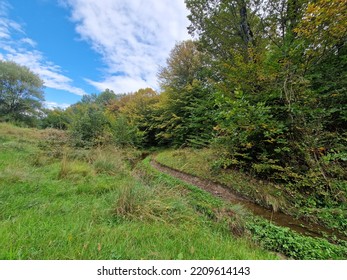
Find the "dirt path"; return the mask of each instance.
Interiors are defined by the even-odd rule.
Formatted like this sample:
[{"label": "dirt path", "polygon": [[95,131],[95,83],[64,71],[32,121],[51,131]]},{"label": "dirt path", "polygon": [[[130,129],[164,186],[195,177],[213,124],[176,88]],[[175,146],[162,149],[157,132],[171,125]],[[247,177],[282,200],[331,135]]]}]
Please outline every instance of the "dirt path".
[{"label": "dirt path", "polygon": [[324,235],[332,236],[334,234],[341,239],[347,240],[347,238],[342,236],[336,232],[334,232],[319,225],[306,221],[295,219],[291,216],[278,212],[274,212],[250,201],[233,192],[233,191],[219,184],[190,175],[163,165],[152,159],[151,164],[155,169],[170,175],[192,185],[194,185],[228,202],[233,204],[237,203],[242,205],[248,209],[254,214],[262,217],[280,226],[288,227],[302,234],[313,237],[320,237],[324,238]]},{"label": "dirt path", "polygon": [[235,194],[220,185],[217,184],[210,181],[199,178],[168,167],[161,164],[153,160],[152,159],[151,165],[158,170],[168,174],[185,182],[196,186],[208,192],[225,200],[234,202],[243,201],[245,200],[242,197]]}]

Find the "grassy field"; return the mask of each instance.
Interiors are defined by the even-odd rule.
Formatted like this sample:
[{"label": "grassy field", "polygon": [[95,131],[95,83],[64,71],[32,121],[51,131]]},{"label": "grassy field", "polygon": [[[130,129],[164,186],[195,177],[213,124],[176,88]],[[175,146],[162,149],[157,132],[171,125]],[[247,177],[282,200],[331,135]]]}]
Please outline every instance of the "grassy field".
[{"label": "grassy field", "polygon": [[230,232],[230,221],[222,214],[216,216],[214,213],[223,213],[224,205],[220,202],[207,194],[166,176],[155,173],[150,168],[148,161],[140,162],[133,168],[135,162],[139,159],[141,153],[130,150],[120,150],[112,147],[89,150],[75,150],[63,145],[66,141],[64,133],[52,130],[43,131],[19,128],[0,123],[0,259],[237,259],[277,259],[277,255],[259,247],[247,237],[241,238],[233,237]]}]

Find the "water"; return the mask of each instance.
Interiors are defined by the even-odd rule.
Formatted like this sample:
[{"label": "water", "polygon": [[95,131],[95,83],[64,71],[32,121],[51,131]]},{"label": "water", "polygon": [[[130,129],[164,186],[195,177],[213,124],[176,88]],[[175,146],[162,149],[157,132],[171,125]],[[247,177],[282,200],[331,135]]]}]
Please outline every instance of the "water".
[{"label": "water", "polygon": [[307,236],[325,238],[331,241],[333,240],[333,235],[340,239],[347,241],[347,237],[336,231],[324,227],[312,222],[300,219],[296,219],[289,215],[279,212],[275,212],[246,199],[219,184],[214,183],[210,181],[204,180],[194,176],[172,169],[154,161],[150,162],[154,168],[194,185],[222,199],[234,204],[238,203],[248,209],[255,215],[260,216],[270,221],[279,226],[287,227],[297,232]]}]

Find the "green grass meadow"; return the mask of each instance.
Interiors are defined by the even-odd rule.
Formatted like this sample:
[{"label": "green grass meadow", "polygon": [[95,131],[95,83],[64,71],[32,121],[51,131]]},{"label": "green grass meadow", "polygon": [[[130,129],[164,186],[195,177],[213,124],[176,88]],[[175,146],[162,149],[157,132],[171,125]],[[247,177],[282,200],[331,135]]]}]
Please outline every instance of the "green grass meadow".
[{"label": "green grass meadow", "polygon": [[259,247],[247,237],[237,238],[231,234],[228,221],[222,217],[217,219],[211,215],[224,207],[221,202],[202,192],[152,170],[148,161],[139,162],[134,169],[131,163],[138,158],[138,152],[130,150],[120,150],[112,147],[87,150],[75,150],[63,145],[64,141],[61,132],[17,128],[7,124],[0,124],[0,259],[7,260],[22,259],[26,260],[35,259],[103,259],[107,260],[118,259],[277,259],[277,255]]}]

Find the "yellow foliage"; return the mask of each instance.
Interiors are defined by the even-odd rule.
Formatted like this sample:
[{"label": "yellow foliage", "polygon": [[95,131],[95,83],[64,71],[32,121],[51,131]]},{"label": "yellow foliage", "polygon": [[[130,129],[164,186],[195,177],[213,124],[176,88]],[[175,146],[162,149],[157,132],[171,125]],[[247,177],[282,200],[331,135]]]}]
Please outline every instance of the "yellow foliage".
[{"label": "yellow foliage", "polygon": [[347,34],[347,0],[319,0],[312,3],[309,3],[302,21],[295,30],[299,35],[312,41],[316,47],[321,46],[326,46],[329,44],[334,44],[338,41],[343,39]]}]

